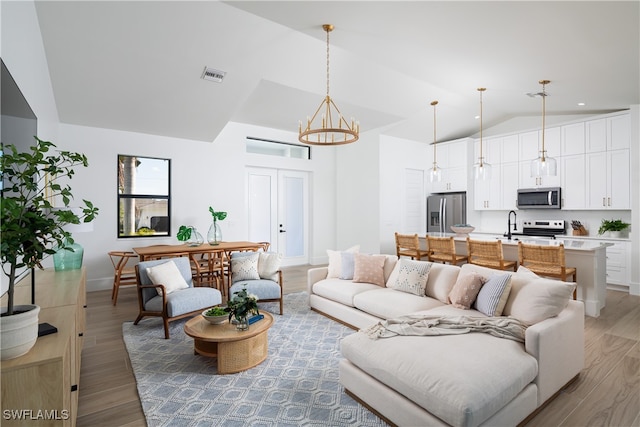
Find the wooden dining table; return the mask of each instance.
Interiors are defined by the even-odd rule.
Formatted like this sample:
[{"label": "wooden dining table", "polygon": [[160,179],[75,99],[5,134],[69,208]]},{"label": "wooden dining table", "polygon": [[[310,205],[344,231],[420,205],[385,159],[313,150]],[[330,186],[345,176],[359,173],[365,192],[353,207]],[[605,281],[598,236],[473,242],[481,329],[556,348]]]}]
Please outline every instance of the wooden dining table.
[{"label": "wooden dining table", "polygon": [[[257,251],[265,246],[263,243],[252,242],[248,241],[228,241],[213,245],[206,243],[196,246],[190,246],[186,244],[170,245],[153,245],[132,248],[135,253],[139,256],[140,261],[146,261],[164,258],[168,258],[186,256],[190,258],[192,262],[197,263],[196,255],[207,255],[210,260],[217,257],[222,265],[222,271],[227,270],[221,276],[222,284],[218,287],[223,296],[227,296],[230,283],[230,278],[225,285],[224,277],[231,278],[231,265],[230,261],[232,252],[249,251]],[[213,269],[214,263],[209,263],[209,269]],[[209,271],[210,277],[213,277],[213,270]]]},{"label": "wooden dining table", "polygon": [[133,250],[139,257],[141,261],[147,261],[153,259],[175,257],[195,254],[224,253],[229,255],[233,252],[240,251],[256,251],[263,247],[261,243],[246,241],[229,241],[227,242],[221,242],[216,245],[212,245],[205,243],[198,246],[188,246],[187,244],[169,245],[152,245],[141,247],[134,247]]}]

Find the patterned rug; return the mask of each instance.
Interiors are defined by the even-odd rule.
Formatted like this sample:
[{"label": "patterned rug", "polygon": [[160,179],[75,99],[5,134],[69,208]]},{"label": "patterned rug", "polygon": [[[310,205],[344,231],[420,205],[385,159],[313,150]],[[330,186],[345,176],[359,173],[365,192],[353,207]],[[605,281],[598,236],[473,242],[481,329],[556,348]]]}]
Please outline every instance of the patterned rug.
[{"label": "patterned rug", "polygon": [[[145,318],[136,327],[130,322],[123,323],[123,335],[137,382],[138,391],[149,427],[164,426],[323,426],[386,426],[384,422],[346,394],[339,382],[338,362],[340,358],[339,341],[354,331],[309,309],[306,292],[285,295],[285,315],[274,315],[274,323],[268,333],[269,350],[267,359],[258,366],[238,374],[216,375],[216,359],[193,354],[193,340],[183,332],[185,320],[172,322],[170,328],[171,339],[163,339],[162,322],[157,318]],[[260,310],[278,313],[276,304],[260,304]]]}]

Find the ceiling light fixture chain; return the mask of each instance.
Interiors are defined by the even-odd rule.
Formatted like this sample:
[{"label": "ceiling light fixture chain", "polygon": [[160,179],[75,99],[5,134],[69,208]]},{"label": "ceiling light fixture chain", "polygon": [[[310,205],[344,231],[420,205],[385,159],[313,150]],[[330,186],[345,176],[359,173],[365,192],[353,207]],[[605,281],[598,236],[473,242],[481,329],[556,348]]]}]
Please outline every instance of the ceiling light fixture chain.
[{"label": "ceiling light fixture chain", "polygon": [[[327,78],[326,87],[326,95],[311,118],[307,117],[307,122],[305,128],[299,121],[299,141],[311,145],[342,145],[352,143],[359,139],[360,124],[353,119],[348,123],[330,96],[330,51],[329,34],[335,27],[330,24],[324,24],[322,27],[326,34],[327,51],[326,62],[326,74]],[[337,118],[337,127],[334,127],[334,114]],[[323,113],[316,124],[316,119],[322,110]]]},{"label": "ceiling light fixture chain", "polygon": [[542,117],[541,140],[541,147],[540,156],[531,162],[531,177],[553,176],[557,176],[557,160],[547,155],[545,144],[546,109],[546,98],[548,95],[546,92],[546,87],[550,82],[550,80],[540,80],[539,82],[542,86],[542,90],[539,94],[542,99]]},{"label": "ceiling light fixture chain", "polygon": [[433,106],[433,165],[430,171],[430,182],[437,182],[441,181],[441,169],[437,166],[436,147],[437,143],[436,134],[436,107],[439,101],[435,100],[429,105]]},{"label": "ceiling light fixture chain", "polygon": [[483,143],[483,93],[487,88],[481,87],[476,89],[480,94],[480,112],[479,116],[480,122],[480,131],[479,136],[480,154],[478,162],[474,166],[474,175],[476,180],[486,180],[490,179],[491,175],[491,165],[484,160]]}]

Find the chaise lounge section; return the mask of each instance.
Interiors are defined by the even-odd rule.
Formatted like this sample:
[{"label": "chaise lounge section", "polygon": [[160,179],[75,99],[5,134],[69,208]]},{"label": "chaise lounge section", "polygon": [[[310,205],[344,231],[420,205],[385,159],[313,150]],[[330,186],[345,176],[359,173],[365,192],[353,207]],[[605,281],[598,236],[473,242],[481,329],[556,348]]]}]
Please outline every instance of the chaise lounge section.
[{"label": "chaise lounge section", "polygon": [[[360,331],[343,339],[341,343],[340,381],[348,393],[393,425],[458,426],[509,426],[521,423],[538,410],[577,376],[584,366],[584,308],[582,302],[571,299],[575,284],[541,278],[524,269],[512,273],[466,264],[461,267],[400,259],[393,255],[384,255],[384,261],[376,260],[378,276],[369,282],[363,280],[362,274],[348,279],[340,264],[312,269],[307,273],[310,308]],[[374,325],[389,325],[388,319],[407,319],[406,315],[415,318],[440,316],[444,319],[467,317],[486,320],[510,319],[524,326],[524,342],[483,333],[468,333],[432,336],[401,335],[374,339],[369,336]],[[498,312],[488,312],[482,302],[497,281],[506,282],[504,289],[493,296]],[[479,284],[479,290],[465,293],[459,290],[472,283]],[[361,254],[354,257],[357,272],[357,261],[365,259]],[[476,303],[462,301],[471,295]]]}]

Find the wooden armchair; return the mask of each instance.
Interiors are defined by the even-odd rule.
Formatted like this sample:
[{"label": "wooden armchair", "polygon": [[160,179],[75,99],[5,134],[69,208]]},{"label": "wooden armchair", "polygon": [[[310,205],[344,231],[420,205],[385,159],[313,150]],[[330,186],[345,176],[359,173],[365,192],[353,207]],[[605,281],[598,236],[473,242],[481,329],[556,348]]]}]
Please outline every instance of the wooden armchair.
[{"label": "wooden armchair", "polygon": [[[174,320],[199,314],[206,309],[222,303],[221,292],[217,289],[209,287],[194,287],[193,282],[190,261],[188,257],[180,257],[169,259],[165,259],[141,262],[135,267],[136,272],[139,308],[139,314],[133,325],[137,325],[145,316],[159,317],[163,319],[165,338],[169,339],[169,322]],[[157,267],[166,263],[174,263],[186,286],[179,289],[175,275],[167,274],[159,280],[152,280],[147,269]],[[153,273],[154,277],[159,275]]]}]

